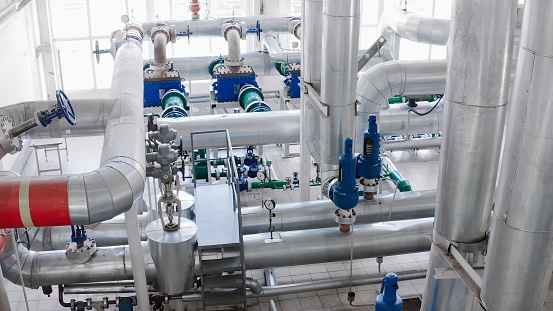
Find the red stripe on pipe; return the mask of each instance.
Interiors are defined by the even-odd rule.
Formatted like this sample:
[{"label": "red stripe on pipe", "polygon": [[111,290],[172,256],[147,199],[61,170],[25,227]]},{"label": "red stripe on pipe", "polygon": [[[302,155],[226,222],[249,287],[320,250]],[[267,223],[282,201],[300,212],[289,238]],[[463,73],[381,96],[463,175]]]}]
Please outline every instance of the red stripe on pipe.
[{"label": "red stripe on pipe", "polygon": [[21,220],[19,208],[19,181],[10,181],[9,178],[3,177],[0,180],[0,228],[20,228],[24,226]]},{"label": "red stripe on pipe", "polygon": [[29,189],[29,198],[30,214],[33,222],[36,227],[53,226],[70,225],[71,223],[68,204],[68,177],[59,177],[46,180],[32,180]]}]

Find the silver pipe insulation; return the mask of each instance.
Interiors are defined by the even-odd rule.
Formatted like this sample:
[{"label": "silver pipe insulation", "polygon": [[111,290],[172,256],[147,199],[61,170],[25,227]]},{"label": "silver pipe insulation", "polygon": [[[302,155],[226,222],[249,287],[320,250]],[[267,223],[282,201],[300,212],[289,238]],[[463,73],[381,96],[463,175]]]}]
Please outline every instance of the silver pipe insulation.
[{"label": "silver pipe insulation", "polygon": [[[210,115],[173,119],[165,118],[158,119],[158,124],[167,124],[178,131],[178,135],[182,136],[185,150],[191,148],[189,133],[219,129],[228,129],[233,145],[239,146],[254,145],[262,145],[286,143],[296,143],[300,141],[300,110],[295,110],[240,114]],[[443,127],[442,121],[443,109],[442,103],[437,106],[434,111],[423,117],[412,114],[408,117],[407,112],[412,108],[404,104],[396,104],[380,113],[379,129],[382,135],[412,135],[424,133],[439,133]],[[210,147],[226,147],[226,141],[218,136],[202,135],[195,138],[195,147],[201,148]],[[320,150],[315,131],[310,131],[314,136],[307,140],[313,148]],[[435,103],[418,104],[417,110],[423,112],[430,110]],[[310,108],[307,113],[312,113],[318,116],[317,112]],[[363,136],[363,131],[357,131],[356,136]]]},{"label": "silver pipe insulation", "polygon": [[322,50],[321,75],[322,79],[320,95],[320,101],[328,106],[328,117],[322,118],[320,127],[321,145],[321,176],[323,180],[338,175],[338,160],[340,155],[344,153],[344,142],[346,138],[353,138],[355,127],[355,89],[357,82],[360,23],[360,0],[343,1],[339,0],[323,0],[322,43]]},{"label": "silver pipe insulation", "polygon": [[553,212],[551,205],[553,196],[549,182],[552,177],[553,162],[551,158],[553,133],[549,125],[553,120],[550,112],[553,93],[551,71],[553,67],[553,29],[550,19],[543,20],[553,13],[553,3],[546,1],[526,0],[516,77],[510,105],[510,110],[494,211],[491,222],[491,235],[489,240],[481,295],[483,303],[490,310],[542,310],[548,291],[553,265],[551,260],[553,241]]},{"label": "silver pipe insulation", "polygon": [[6,288],[4,284],[4,278],[1,269],[0,270],[0,310],[11,311],[11,307],[9,301]]},{"label": "silver pipe insulation", "polygon": [[[244,236],[245,265],[247,269],[258,269],[270,266],[274,267],[347,260],[350,258],[350,245],[351,233],[344,234],[335,228],[324,228],[307,230],[275,233],[281,239],[279,242],[265,243],[271,237],[266,233]],[[66,258],[65,251],[45,251],[41,252],[31,251],[19,244],[18,249],[21,262],[25,286],[33,288],[49,285],[116,281],[132,279],[132,266],[128,246],[98,248],[95,255],[85,264],[72,264]],[[354,259],[388,256],[413,252],[427,251],[431,246],[427,237],[432,228],[433,218],[385,222],[376,224],[355,226],[353,235]],[[17,282],[19,278],[14,247],[6,248],[0,258],[0,263],[5,277],[12,282]],[[147,280],[153,282],[156,278],[156,269],[150,254],[147,242],[142,242]],[[199,267],[196,263],[196,271],[199,276]]]},{"label": "silver pipe insulation", "polygon": [[[398,193],[396,194],[376,195],[374,201],[367,201],[361,198],[359,205],[355,208],[356,214],[356,224],[366,224],[387,221],[391,221],[433,217],[435,208],[436,190],[424,190]],[[276,216],[272,221],[276,231],[287,231],[333,227],[336,223],[333,218],[336,207],[330,200],[312,201],[278,204],[274,212]],[[111,220],[100,223],[87,230],[88,236],[93,239],[99,247],[124,245],[128,243],[124,218],[118,216]],[[65,227],[39,228],[36,236],[31,245],[31,250],[43,251],[54,250],[63,250],[70,239],[70,227]],[[267,211],[263,206],[242,208],[243,234],[253,234],[268,232],[268,218]],[[145,228],[148,223],[148,216],[142,215],[137,218],[141,241],[146,241]]]},{"label": "silver pipe insulation", "polygon": [[161,23],[176,29],[176,32],[188,33],[192,38],[197,37],[210,36],[217,37],[221,35],[221,27],[227,20],[233,20],[237,23],[245,23],[248,29],[256,28],[258,20],[264,33],[288,33],[288,22],[290,21],[290,17],[274,17],[263,15],[258,16],[249,16],[223,17],[208,19],[173,20],[159,21],[150,21],[142,23],[142,27],[144,31],[145,36],[149,37],[152,33],[152,29]]},{"label": "silver pipe insulation", "polygon": [[[509,88],[514,31],[518,1],[495,0],[491,1],[465,0],[454,0],[452,5],[451,34],[448,50],[447,80],[445,94],[445,126],[442,139],[435,224],[432,237],[434,244],[431,253],[423,304],[421,310],[445,310],[471,308],[475,303],[475,298],[466,286],[455,287],[464,282],[460,279],[445,283],[435,282],[434,274],[437,268],[443,268],[437,247],[448,252],[450,245],[455,245],[471,266],[482,266],[491,211],[493,203]],[[495,310],[511,309],[510,305],[501,303],[505,307],[491,306]],[[495,263],[487,258],[485,263],[493,267]],[[504,265],[502,273],[511,274]],[[511,264],[512,258],[503,258]],[[524,95],[528,90],[525,84]]]},{"label": "silver pipe insulation", "polygon": [[272,35],[266,35],[263,39],[263,45],[269,54],[272,62],[276,62],[287,63],[297,63],[301,61],[301,51],[284,51],[281,47],[277,39]]},{"label": "silver pipe insulation", "polygon": [[[130,39],[119,48],[116,55],[111,91],[111,95],[116,101],[107,120],[100,168],[91,172],[83,174],[55,176],[38,176],[30,180],[26,177],[13,177],[6,180],[0,187],[20,187],[19,197],[8,198],[0,202],[0,210],[4,213],[19,215],[6,220],[2,225],[8,227],[27,227],[78,224],[90,224],[109,219],[128,210],[143,193],[145,176],[144,129],[142,110],[143,79],[142,74],[142,53],[141,42]],[[39,192],[38,196],[33,194]]]},{"label": "silver pipe insulation", "polygon": [[421,17],[412,12],[403,10],[402,7],[397,6],[392,6],[385,10],[379,22],[379,32],[390,40],[387,41],[391,42],[395,34],[399,35],[400,37],[411,41],[435,45],[446,45],[448,41],[450,21],[445,19],[431,18]]},{"label": "silver pipe insulation", "polygon": [[409,139],[401,141],[382,141],[381,146],[385,148],[387,151],[404,150],[440,148],[442,139],[442,137],[430,137],[426,138],[417,138]]},{"label": "silver pipe insulation", "polygon": [[[77,117],[77,125],[73,126],[64,120],[54,121],[46,127],[40,126],[26,132],[27,137],[35,139],[47,138],[74,137],[103,135],[106,127],[109,116],[116,101],[115,99],[77,99],[73,100],[69,98]],[[56,103],[55,99],[46,101],[35,101],[23,102],[7,106],[0,107],[0,115],[10,117],[16,124],[20,124],[30,119],[34,119],[34,112],[42,110],[51,109]]]},{"label": "silver pipe insulation", "polygon": [[[435,61],[392,61],[379,64],[373,67],[360,77],[357,84],[356,98],[360,103],[356,120],[356,132],[355,151],[360,153],[363,145],[363,132],[367,130],[368,124],[368,117],[372,114],[376,114],[379,119],[379,129],[381,133],[386,133],[388,125],[393,128],[394,124],[386,124],[383,115],[388,107],[388,98],[398,95],[422,95],[443,94],[445,90],[447,63],[444,59]],[[405,135],[427,133],[438,133],[440,124],[439,119],[443,110],[443,104],[441,107],[437,107],[433,113],[423,117],[412,114],[408,121],[420,122],[431,120],[437,121],[438,127],[435,132],[418,132],[410,133],[405,126]],[[431,107],[424,109],[420,104],[416,110],[421,111],[428,111]],[[399,105],[406,111],[412,108],[405,105]],[[417,127],[409,123],[409,130]]]}]

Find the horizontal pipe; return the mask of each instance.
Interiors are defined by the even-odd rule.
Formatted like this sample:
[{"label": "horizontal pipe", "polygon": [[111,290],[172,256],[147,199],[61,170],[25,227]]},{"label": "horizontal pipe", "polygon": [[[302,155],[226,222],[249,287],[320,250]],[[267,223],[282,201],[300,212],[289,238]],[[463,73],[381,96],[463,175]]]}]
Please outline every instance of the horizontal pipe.
[{"label": "horizontal pipe", "polygon": [[[189,133],[207,131],[215,129],[228,129],[231,140],[235,146],[261,145],[291,143],[299,143],[300,135],[300,110],[295,110],[257,113],[237,114],[211,115],[172,119],[158,119],[158,124],[167,124],[172,128],[176,129],[179,135],[183,137],[184,149],[191,149]],[[380,116],[379,129],[382,136],[397,135],[411,135],[425,133],[437,133],[442,129],[441,120],[443,112],[443,108],[441,104],[429,114],[423,117],[412,115],[407,123],[407,113],[410,108],[405,104],[397,104],[382,112]],[[195,148],[218,147],[226,147],[226,142],[223,136],[209,135],[195,135]],[[434,104],[419,104],[418,109],[423,112],[430,110]],[[357,131],[356,137],[362,137],[363,131]]]},{"label": "horizontal pipe", "polygon": [[430,137],[428,138],[415,138],[406,140],[398,141],[382,141],[381,146],[385,147],[389,151],[404,150],[421,149],[440,148],[442,139],[442,137]]},{"label": "horizontal pipe", "polygon": [[[27,137],[34,139],[51,138],[92,136],[103,135],[111,112],[116,102],[116,99],[75,99],[73,100],[69,99],[78,119],[77,125],[73,126],[64,120],[55,121],[46,127],[39,126],[27,132]],[[51,110],[57,102],[54,100],[46,101],[29,101],[3,107],[0,107],[0,115],[10,117],[16,124],[20,124],[30,119],[33,119],[36,111]]]},{"label": "horizontal pipe", "polygon": [[[348,260],[350,256],[350,241],[352,233],[343,234],[336,227],[330,228],[275,233],[275,237],[280,237],[281,242],[270,241],[267,233],[244,236],[244,253],[246,268],[253,269]],[[92,258],[85,264],[73,264],[68,261],[64,251],[30,251],[22,245],[17,245],[22,268],[25,287],[34,288],[50,285],[117,281],[132,279],[132,265],[129,254],[128,246],[110,247],[100,247]],[[388,256],[429,250],[430,243],[426,236],[432,231],[433,218],[386,222],[369,225],[355,226],[353,233],[354,259]],[[0,263],[5,277],[13,283],[19,282],[19,271],[16,264],[15,243],[11,247],[7,246],[0,258]],[[143,242],[146,276],[148,281],[155,281],[156,271],[147,242]],[[196,263],[196,272],[199,276],[199,265]]]}]

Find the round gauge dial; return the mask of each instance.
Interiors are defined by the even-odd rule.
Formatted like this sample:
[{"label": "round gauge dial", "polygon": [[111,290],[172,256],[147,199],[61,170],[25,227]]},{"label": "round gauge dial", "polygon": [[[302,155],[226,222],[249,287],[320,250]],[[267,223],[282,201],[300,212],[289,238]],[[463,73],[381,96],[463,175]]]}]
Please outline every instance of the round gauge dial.
[{"label": "round gauge dial", "polygon": [[258,171],[257,173],[257,177],[260,181],[264,181],[266,179],[266,175],[264,171]]},{"label": "round gauge dial", "polygon": [[276,206],[276,202],[272,199],[268,199],[264,201],[263,204],[266,209],[270,211],[274,210],[274,209]]}]

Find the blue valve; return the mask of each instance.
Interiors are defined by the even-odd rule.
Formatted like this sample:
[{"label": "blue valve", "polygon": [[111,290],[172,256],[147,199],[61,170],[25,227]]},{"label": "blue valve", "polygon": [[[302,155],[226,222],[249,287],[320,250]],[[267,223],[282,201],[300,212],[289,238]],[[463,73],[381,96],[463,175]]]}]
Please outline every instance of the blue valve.
[{"label": "blue valve", "polygon": [[368,117],[369,125],[368,130],[364,132],[363,151],[358,157],[357,170],[357,177],[361,177],[367,179],[379,179],[381,172],[381,158],[379,153],[380,147],[380,135],[376,121],[376,115],[373,114]]},{"label": "blue valve", "polygon": [[343,153],[339,158],[339,167],[340,165],[338,181],[331,186],[331,189],[329,194],[330,198],[337,207],[341,209],[349,210],[353,208],[358,204],[359,198],[359,187],[356,180],[356,159],[353,155],[353,140],[348,137],[345,141],[344,155]]},{"label": "blue valve", "polygon": [[39,114],[39,120],[41,125],[45,127],[51,123],[53,119],[57,118],[60,119],[64,116],[68,123],[74,126],[77,120],[74,110],[68,98],[65,93],[61,90],[57,90],[56,93],[57,105],[50,111],[44,111],[47,112],[43,114]]},{"label": "blue valve", "polygon": [[240,192],[249,190],[248,189],[248,181],[246,177],[244,175],[246,171],[246,167],[242,166],[238,166],[237,169],[238,180],[239,188]]},{"label": "blue valve", "polygon": [[381,289],[381,293],[377,296],[375,304],[375,311],[401,311],[403,306],[403,302],[401,296],[397,295],[398,285],[398,278],[396,274],[392,272],[387,274],[383,281]]},{"label": "blue valve", "polygon": [[71,227],[72,233],[71,237],[71,241],[77,243],[77,244],[81,244],[85,242],[88,238],[86,231],[83,225],[79,226],[73,225]]}]

